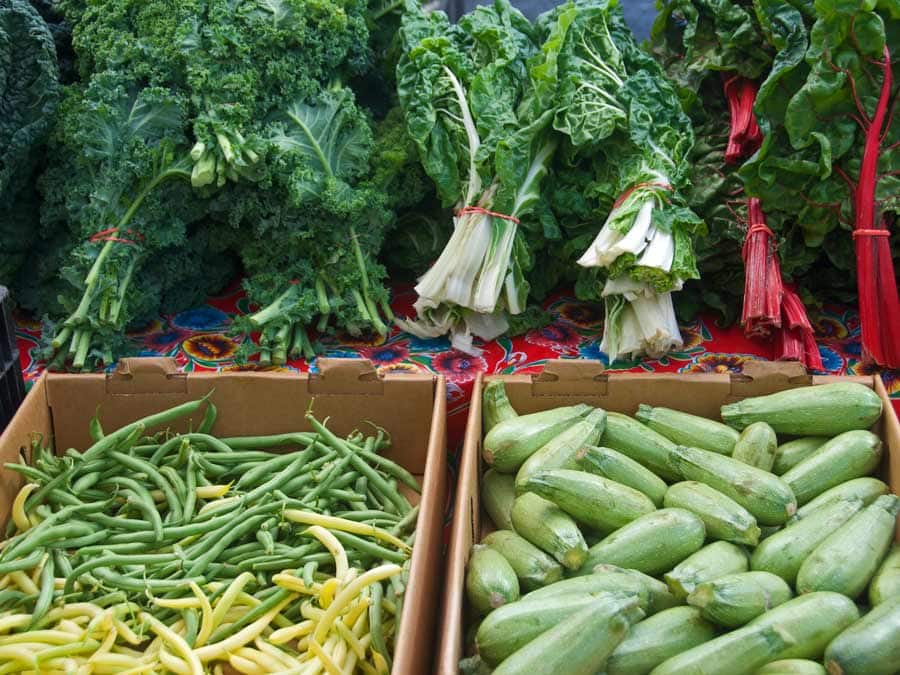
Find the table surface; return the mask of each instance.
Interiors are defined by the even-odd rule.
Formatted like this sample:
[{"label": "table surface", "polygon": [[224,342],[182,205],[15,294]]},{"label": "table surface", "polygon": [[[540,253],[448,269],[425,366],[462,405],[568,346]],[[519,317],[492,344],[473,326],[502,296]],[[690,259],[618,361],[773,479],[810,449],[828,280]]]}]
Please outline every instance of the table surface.
[{"label": "table surface", "polygon": [[[387,338],[361,339],[343,334],[322,339],[323,355],[333,357],[365,357],[373,362],[380,373],[425,371],[445,375],[448,387],[448,419],[449,447],[454,450],[462,436],[472,385],[478,372],[497,374],[539,372],[546,361],[559,358],[597,359],[614,372],[740,372],[746,360],[772,358],[772,344],[745,338],[738,326],[722,328],[709,316],[681,325],[684,347],[660,359],[620,360],[610,365],[600,348],[603,320],[602,305],[578,301],[566,293],[558,293],[544,303],[553,320],[548,326],[515,338],[504,337],[483,345],[483,355],[473,356],[451,349],[447,338],[423,340],[395,329]],[[130,336],[139,355],[173,357],[184,371],[263,369],[254,364],[236,365],[234,358],[242,338],[229,338],[228,331],[233,317],[250,309],[237,284],[222,295],[209,300],[207,304],[175,315],[163,316]],[[812,316],[826,374],[872,375],[878,370],[860,360],[859,321],[856,312],[833,306]],[[26,383],[32,381],[42,372],[44,364],[38,359],[40,324],[18,317],[17,338]],[[393,289],[392,307],[400,317],[412,314],[413,290],[406,286]],[[881,375],[897,409],[900,413],[900,371],[881,371]],[[284,366],[265,370],[316,371],[316,361],[295,360]]]}]

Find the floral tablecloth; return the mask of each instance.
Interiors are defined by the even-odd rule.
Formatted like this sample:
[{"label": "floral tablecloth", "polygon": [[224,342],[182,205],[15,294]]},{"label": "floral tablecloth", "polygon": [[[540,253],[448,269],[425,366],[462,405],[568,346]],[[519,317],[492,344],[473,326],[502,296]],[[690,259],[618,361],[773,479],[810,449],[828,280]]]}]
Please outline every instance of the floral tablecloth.
[{"label": "floral tablecloth", "polygon": [[[426,371],[445,374],[448,386],[448,421],[449,447],[454,450],[462,436],[472,384],[477,373],[525,373],[539,371],[547,360],[558,358],[598,359],[615,371],[646,372],[740,372],[746,360],[772,358],[770,343],[745,339],[739,327],[721,328],[710,318],[702,318],[681,326],[685,347],[658,360],[618,361],[611,365],[599,346],[603,317],[601,306],[578,301],[564,293],[551,297],[546,304],[553,323],[517,338],[504,338],[482,345],[483,355],[471,356],[451,349],[446,338],[422,340],[396,330],[385,338],[364,341],[345,334],[321,339],[325,355],[335,357],[364,357],[374,362],[380,372]],[[240,341],[227,335],[233,315],[249,311],[247,300],[237,285],[221,296],[210,299],[206,305],[174,315],[162,317],[131,336],[139,354],[173,356],[185,371],[261,369],[253,364],[237,365],[234,360]],[[829,308],[812,317],[824,365],[828,374],[871,375],[875,370],[860,361],[859,322],[857,313],[842,308]],[[44,367],[38,356],[40,325],[20,317],[16,330],[25,381],[33,381]],[[408,286],[394,289],[392,306],[398,315],[410,315],[415,293]],[[882,371],[882,378],[900,412],[900,371]],[[277,369],[315,372],[317,363],[299,360]]]}]

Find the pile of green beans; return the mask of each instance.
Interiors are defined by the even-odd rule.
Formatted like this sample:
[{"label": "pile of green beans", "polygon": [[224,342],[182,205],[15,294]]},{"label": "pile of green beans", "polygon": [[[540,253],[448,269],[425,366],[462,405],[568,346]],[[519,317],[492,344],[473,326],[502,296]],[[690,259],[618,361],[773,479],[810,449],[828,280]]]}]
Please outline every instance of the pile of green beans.
[{"label": "pile of green beans", "polygon": [[[288,593],[272,583],[273,574],[291,569],[310,584],[334,573],[333,557],[317,539],[306,532],[307,526],[286,520],[282,515],[286,508],[332,516],[381,529],[412,545],[418,508],[411,505],[399,486],[419,493],[419,482],[405,469],[382,454],[390,445],[390,437],[380,428],[368,437],[357,431],[342,439],[311,414],[306,415],[311,431],[275,435],[222,438],[212,435],[217,413],[211,401],[202,398],[147,417],[105,434],[98,417],[90,422],[93,444],[84,450],[69,449],[60,456],[35,438],[32,464],[6,464],[33,485],[22,507],[32,526],[22,532],[12,521],[0,551],[0,575],[33,568],[44,561],[36,594],[0,590],[0,611],[19,610],[33,614],[35,627],[53,604],[123,598],[167,622],[176,612],[156,607],[152,599],[187,597],[189,583],[227,582],[248,571],[256,577],[255,594],[262,603],[245,617],[244,626],[279,603]],[[410,554],[373,537],[334,530],[352,565],[363,570],[389,561],[405,566],[405,572],[374,592],[400,607]],[[196,431],[174,435],[167,427],[175,422],[204,412]],[[62,589],[55,579],[66,579]]]}]

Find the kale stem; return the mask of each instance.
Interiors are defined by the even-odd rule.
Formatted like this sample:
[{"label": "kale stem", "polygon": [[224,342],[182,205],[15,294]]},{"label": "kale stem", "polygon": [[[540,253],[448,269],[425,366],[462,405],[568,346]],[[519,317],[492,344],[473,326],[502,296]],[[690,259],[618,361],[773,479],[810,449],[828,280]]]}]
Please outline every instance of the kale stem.
[{"label": "kale stem", "polygon": [[52,350],[57,350],[64,345],[71,335],[72,330],[69,326],[64,326],[57,334],[53,339],[51,343]]},{"label": "kale stem", "polygon": [[81,328],[76,328],[73,332],[71,341],[69,346],[68,353],[70,356],[74,356],[80,342],[82,332],[85,330]]},{"label": "kale stem", "polygon": [[306,338],[305,327],[301,325],[297,324],[294,329],[290,350],[290,356],[295,359],[303,356],[304,340]]},{"label": "kale stem", "polygon": [[319,333],[323,333],[326,331],[328,322],[330,315],[328,314],[320,314],[319,320],[317,324],[316,329]]},{"label": "kale stem", "polygon": [[365,301],[358,289],[353,289],[352,294],[357,306],[357,310],[366,322],[373,323],[372,317],[369,314]]},{"label": "kale stem", "polygon": [[84,368],[86,359],[91,342],[92,333],[88,329],[81,332],[78,346],[73,361],[73,368],[80,369]]},{"label": "kale stem", "polygon": [[291,324],[286,323],[277,330],[275,334],[273,350],[272,351],[272,360],[275,365],[284,365],[287,360],[287,350],[290,334]]},{"label": "kale stem", "polygon": [[330,314],[331,308],[330,306],[324,281],[321,276],[318,276],[316,280],[315,285],[320,314],[326,315]]},{"label": "kale stem", "polygon": [[267,306],[250,316],[249,319],[252,324],[257,327],[263,327],[271,321],[280,317],[283,312],[283,306],[286,302],[291,294],[295,293],[295,285],[292,284],[274,301]]}]

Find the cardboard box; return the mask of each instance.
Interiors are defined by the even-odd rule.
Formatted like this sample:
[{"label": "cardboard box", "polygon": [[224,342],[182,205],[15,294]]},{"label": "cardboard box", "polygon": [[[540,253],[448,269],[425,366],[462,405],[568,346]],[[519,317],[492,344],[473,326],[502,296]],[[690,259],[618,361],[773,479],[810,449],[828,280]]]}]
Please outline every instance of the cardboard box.
[{"label": "cardboard box", "polygon": [[[330,417],[329,427],[344,435],[368,420],[388,430],[394,443],[386,455],[404,466],[423,483],[417,532],[393,669],[394,674],[421,675],[430,671],[434,650],[433,646],[443,565],[442,536],[447,489],[446,443],[445,438],[446,396],[444,378],[421,374],[390,375],[379,379],[369,361],[349,359],[319,359],[319,374],[243,372],[179,374],[172,359],[146,358],[122,360],[118,371],[109,375],[44,374],[35,384],[13,420],[0,437],[0,462],[16,462],[21,454],[28,461],[31,435],[35,432],[53,438],[58,452],[69,447],[83,448],[89,445],[88,423],[99,405],[104,426],[111,430],[140,417],[209,394],[219,410],[214,433],[224,436],[282,433],[309,429],[304,416],[311,403],[318,418]],[[14,497],[22,483],[18,473],[0,468],[0,524],[5,526]],[[185,431],[190,421],[184,420],[181,431]]]},{"label": "cardboard box", "polygon": [[[606,373],[601,363],[594,361],[559,360],[549,362],[539,375],[490,376],[486,380],[503,379],[512,406],[521,414],[584,402],[608,410],[634,415],[640,403],[670,407],[718,420],[721,404],[792,388],[842,381],[855,381],[874,388],[884,401],[884,413],[873,431],[881,435],[887,449],[883,473],[893,492],[900,493],[900,424],[880,377],[809,377],[802,366],[796,363],[751,361],[745,364],[743,374],[652,374]],[[442,614],[441,637],[436,669],[440,675],[457,674],[465,635],[464,578],[471,547],[491,530],[489,520],[480,507],[480,480],[483,468],[481,453],[482,432],[481,395],[483,381],[480,376],[474,386],[459,471]]]}]

